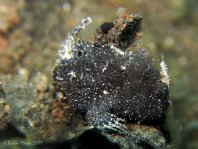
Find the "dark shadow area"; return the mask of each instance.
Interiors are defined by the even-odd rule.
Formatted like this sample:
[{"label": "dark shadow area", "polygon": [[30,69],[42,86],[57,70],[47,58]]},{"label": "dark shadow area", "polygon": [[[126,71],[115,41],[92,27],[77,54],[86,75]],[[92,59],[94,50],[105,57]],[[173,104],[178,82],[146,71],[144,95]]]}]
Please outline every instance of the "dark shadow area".
[{"label": "dark shadow area", "polygon": [[88,130],[82,134],[77,138],[69,141],[52,143],[41,144],[43,145],[36,147],[39,149],[73,149],[94,149],[98,148],[103,149],[120,149],[120,146],[117,144],[112,142],[102,135],[95,129],[91,129],[93,130]]},{"label": "dark shadow area", "polygon": [[6,128],[6,129],[0,131],[0,141],[11,139],[16,138],[25,138],[26,137],[23,133],[16,129],[13,125],[9,123]]}]

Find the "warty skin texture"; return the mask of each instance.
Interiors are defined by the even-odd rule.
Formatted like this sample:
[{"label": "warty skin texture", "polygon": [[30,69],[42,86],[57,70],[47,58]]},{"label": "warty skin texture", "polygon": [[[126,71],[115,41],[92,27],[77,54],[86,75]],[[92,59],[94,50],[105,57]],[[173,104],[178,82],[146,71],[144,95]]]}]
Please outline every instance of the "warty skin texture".
[{"label": "warty skin texture", "polygon": [[167,83],[163,82],[160,72],[156,66],[154,61],[150,56],[146,49],[139,48],[133,51],[127,49],[123,51],[111,45],[94,42],[94,43],[79,40],[75,42],[72,41],[73,46],[70,50],[71,58],[62,58],[58,60],[53,71],[54,79],[57,86],[63,93],[67,101],[78,110],[86,115],[86,118],[90,125],[101,128],[108,128],[116,130],[119,129],[123,129],[123,125],[119,123],[124,121],[122,119],[133,122],[151,124],[161,123],[164,119],[169,103],[169,89]]}]

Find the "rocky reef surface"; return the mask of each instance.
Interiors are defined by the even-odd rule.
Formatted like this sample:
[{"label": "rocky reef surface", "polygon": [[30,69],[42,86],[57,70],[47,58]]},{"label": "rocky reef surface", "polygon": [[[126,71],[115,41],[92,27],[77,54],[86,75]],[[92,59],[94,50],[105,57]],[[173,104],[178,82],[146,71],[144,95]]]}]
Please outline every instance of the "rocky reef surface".
[{"label": "rocky reef surface", "polygon": [[[71,148],[75,146],[77,148],[93,148],[97,146],[104,148],[184,148],[197,147],[196,138],[198,138],[197,128],[197,86],[196,82],[197,72],[197,52],[196,48],[197,34],[197,30],[195,27],[198,23],[196,19],[197,9],[197,4],[195,0],[185,1],[162,2],[154,1],[152,5],[149,1],[116,1],[79,1],[51,0],[47,1],[11,0],[1,0],[0,3],[0,109],[0,148],[6,149],[15,148]],[[129,45],[133,47],[138,46],[144,47],[151,50],[152,55],[161,59],[161,54],[163,54],[165,60],[168,64],[171,80],[170,89],[172,105],[168,111],[167,120],[162,127],[155,125],[138,124],[129,122],[125,123],[129,133],[133,135],[127,135],[114,131],[91,128],[84,115],[77,110],[71,105],[66,102],[63,94],[56,88],[54,84],[52,71],[57,57],[57,52],[63,40],[81,20],[81,19],[89,16],[93,19],[93,23],[89,26],[88,31],[84,30],[79,34],[79,38],[85,41],[89,41],[91,35],[94,35],[92,40],[103,44],[107,41],[112,43],[115,42],[115,46],[125,48]],[[131,37],[127,39],[123,36],[118,37],[122,31],[126,24],[121,24],[116,27],[112,25],[111,20],[115,11],[119,6],[123,6],[127,8],[128,12],[137,12],[143,16],[143,25],[142,29],[143,33],[138,31],[134,32]],[[103,35],[100,33],[107,33],[111,28],[115,28],[114,36]],[[94,138],[95,142],[90,142],[88,138]],[[124,40],[129,42],[124,43],[119,41]],[[167,131],[170,129],[170,137]],[[101,28],[97,28],[102,24]]]}]

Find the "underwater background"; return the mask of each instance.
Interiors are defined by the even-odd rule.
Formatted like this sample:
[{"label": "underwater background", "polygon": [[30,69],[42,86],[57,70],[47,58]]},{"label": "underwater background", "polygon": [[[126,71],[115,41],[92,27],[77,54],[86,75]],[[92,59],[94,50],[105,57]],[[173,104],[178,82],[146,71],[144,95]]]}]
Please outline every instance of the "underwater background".
[{"label": "underwater background", "polygon": [[[52,72],[60,45],[75,26],[84,18],[88,16],[92,17],[92,23],[78,35],[80,39],[89,41],[97,28],[103,23],[113,18],[117,8],[122,7],[126,8],[128,13],[136,13],[142,16],[142,30],[143,34],[140,41],[141,47],[147,48],[156,60],[162,61],[162,57],[167,64],[170,77],[170,93],[171,105],[167,114],[167,125],[170,131],[171,141],[165,142],[160,132],[149,126],[131,126],[138,135],[144,134],[146,137],[155,148],[174,148],[193,149],[198,148],[198,84],[198,52],[197,48],[198,36],[198,2],[195,0],[179,0],[165,1],[155,0],[151,1],[139,0],[42,0],[0,0],[0,107],[0,148],[4,149],[19,148],[57,148],[58,146],[64,148],[90,148],[89,141],[85,143],[86,138],[94,137],[106,145],[104,148],[130,148],[130,143],[127,147],[125,140],[104,134],[101,136],[93,130],[87,130],[91,133],[81,135],[87,128],[87,124],[82,115],[75,111],[72,106],[62,102],[62,97],[56,93],[52,76]],[[151,147],[146,144],[138,148],[147,148]],[[78,139],[74,138],[78,135]],[[121,144],[120,147],[116,143]]]}]

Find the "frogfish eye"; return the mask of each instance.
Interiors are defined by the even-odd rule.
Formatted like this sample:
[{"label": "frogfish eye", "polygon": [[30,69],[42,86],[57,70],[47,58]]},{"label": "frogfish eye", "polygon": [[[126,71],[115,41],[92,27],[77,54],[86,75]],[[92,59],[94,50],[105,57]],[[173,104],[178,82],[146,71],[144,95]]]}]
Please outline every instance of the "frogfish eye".
[{"label": "frogfish eye", "polygon": [[78,51],[77,52],[77,57],[81,57],[83,54],[84,53],[80,50]]}]

